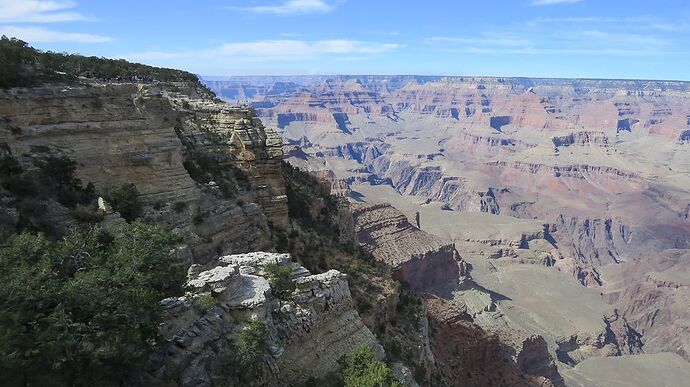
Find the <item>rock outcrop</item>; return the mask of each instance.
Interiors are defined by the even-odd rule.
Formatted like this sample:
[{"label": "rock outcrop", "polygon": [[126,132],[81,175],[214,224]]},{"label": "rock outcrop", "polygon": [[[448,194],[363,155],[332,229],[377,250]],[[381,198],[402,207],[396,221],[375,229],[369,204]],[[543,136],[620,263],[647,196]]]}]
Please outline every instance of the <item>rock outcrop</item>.
[{"label": "rock outcrop", "polygon": [[565,136],[557,136],[552,138],[552,142],[556,148],[561,147],[565,147],[573,145],[586,145],[590,144],[599,145],[607,145],[609,142],[608,136],[603,132],[579,131],[580,132],[571,133]]},{"label": "rock outcrop", "polygon": [[120,183],[134,183],[145,206],[147,219],[177,229],[191,249],[194,262],[204,262],[221,253],[267,249],[272,247],[268,223],[283,224],[287,223],[287,205],[279,164],[282,157],[281,142],[272,130],[265,129],[250,108],[234,108],[216,100],[205,91],[190,83],[166,84],[93,84],[49,85],[27,89],[0,90],[0,115],[17,130],[0,132],[0,141],[15,155],[20,155],[20,162],[30,167],[37,150],[49,154],[58,153],[78,163],[77,176],[86,182],[93,182],[98,190]]},{"label": "rock outcrop", "polygon": [[687,334],[690,330],[690,312],[687,307],[690,297],[690,283],[687,270],[682,267],[682,263],[688,258],[688,254],[682,250],[670,250],[664,255],[668,262],[678,262],[663,272],[653,272],[645,274],[641,281],[630,281],[618,278],[614,286],[614,290],[606,293],[604,297],[611,302],[621,306],[620,312],[634,329],[641,334],[644,347],[646,353],[651,353],[668,351],[677,353],[690,361],[690,341]]},{"label": "rock outcrop", "polygon": [[610,263],[619,264],[622,260],[618,249],[628,244],[634,235],[630,227],[610,219],[583,219],[573,218],[567,219],[560,215],[555,224],[551,226],[551,236],[560,242],[560,252],[567,259],[557,262],[558,266],[572,273],[584,286],[599,286],[603,283],[596,268]]},{"label": "rock outcrop", "polygon": [[432,332],[431,338],[432,348],[441,366],[455,386],[513,385],[536,386],[563,386],[563,381],[543,338],[539,336],[513,337],[507,332],[500,333],[483,328],[458,305],[436,296],[428,296],[426,300],[428,307],[429,318]]},{"label": "rock outcrop", "polygon": [[642,353],[643,345],[640,334],[630,327],[625,318],[619,315],[616,309],[612,315],[602,317],[605,324],[603,331],[595,335],[574,335],[570,337],[558,339],[556,353],[558,360],[566,364],[574,365],[593,356],[602,356],[607,357],[612,356],[633,355]]},{"label": "rock outcrop", "polygon": [[[361,321],[353,303],[345,275],[334,270],[314,275],[291,261],[289,254],[255,252],[221,257],[211,264],[212,268],[191,275],[187,283],[189,291],[185,296],[162,300],[166,322],[161,328],[163,337],[149,363],[149,374],[152,379],[184,386],[239,385],[236,374],[228,373],[222,358],[233,350],[231,337],[247,328],[254,322],[260,322],[266,329],[265,353],[257,367],[261,370],[251,380],[242,382],[252,385],[297,385],[311,378],[319,378],[338,369],[338,361],[342,355],[360,346],[370,346],[381,359],[384,352],[371,332]],[[271,278],[267,270],[268,265],[290,268],[296,289],[282,299],[277,298],[270,284]],[[203,297],[211,297],[212,304],[201,310],[198,304]],[[238,370],[242,374],[251,370]]]},{"label": "rock outcrop", "polygon": [[469,275],[466,265],[453,245],[414,227],[404,215],[392,206],[387,204],[366,205],[362,204],[353,204],[353,214],[358,242],[377,259],[392,267],[394,278],[406,283],[413,288],[420,291],[425,291],[437,286],[442,286],[449,282],[457,283]]},{"label": "rock outcrop", "polygon": [[[527,79],[480,77],[360,76],[263,78],[242,77],[214,84],[229,89],[228,97],[247,100],[268,123],[276,125],[276,113],[320,113],[286,124],[280,131],[287,141],[306,145],[287,160],[328,177],[335,189],[362,202],[392,202],[413,219],[416,210],[422,214],[419,225],[425,231],[450,240],[473,266],[474,287],[469,280],[464,288],[445,289],[435,294],[464,311],[481,330],[503,330],[499,342],[514,354],[540,347],[539,340],[528,340],[533,332],[542,336],[553,356],[558,349],[564,362],[573,364],[589,356],[630,356],[644,342],[645,352],[673,351],[687,357],[686,295],[683,274],[687,271],[687,259],[681,259],[690,247],[690,198],[687,162],[689,82],[657,81]],[[537,299],[564,303],[562,323],[551,323]],[[406,254],[385,255],[386,249],[362,238],[365,245],[380,262],[393,262]],[[589,301],[580,315],[569,307],[563,290]],[[524,280],[535,281],[542,294],[520,298]],[[380,223],[402,235],[409,229],[383,218]],[[406,247],[393,237],[376,236],[380,239]],[[328,114],[345,113],[339,124]],[[618,318],[609,313],[617,308]],[[517,357],[507,357],[514,365]]]}]

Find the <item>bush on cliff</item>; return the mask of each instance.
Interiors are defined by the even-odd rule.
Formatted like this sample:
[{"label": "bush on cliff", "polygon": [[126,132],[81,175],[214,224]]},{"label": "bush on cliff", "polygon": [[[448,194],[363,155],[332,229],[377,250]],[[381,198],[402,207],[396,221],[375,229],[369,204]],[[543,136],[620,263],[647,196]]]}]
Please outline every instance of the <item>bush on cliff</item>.
[{"label": "bush on cliff", "polygon": [[343,359],[344,367],[342,371],[342,377],[345,387],[400,387],[402,386],[393,376],[391,369],[384,363],[377,361],[374,356],[370,347],[360,347]]},{"label": "bush on cliff", "polygon": [[75,231],[59,241],[50,241],[43,236],[26,233],[11,236],[0,247],[0,379],[7,385],[118,385],[140,369],[155,340],[161,319],[159,301],[168,296],[181,294],[185,273],[170,251],[179,238],[161,227],[135,222],[107,229],[95,227],[85,231]]},{"label": "bush on cliff", "polygon": [[104,190],[103,195],[107,202],[112,206],[113,210],[118,212],[126,221],[130,222],[140,217],[143,211],[143,206],[139,199],[139,192],[133,183],[128,183],[126,184],[114,185],[109,187]]},{"label": "bush on cliff", "polygon": [[273,294],[278,298],[284,300],[290,299],[292,294],[296,287],[294,282],[291,277],[292,272],[292,268],[288,266],[280,266],[276,264],[270,264],[265,267]]},{"label": "bush on cliff", "polygon": [[95,187],[91,182],[84,186],[79,178],[75,175],[77,163],[65,156],[38,154],[22,155],[23,163],[13,156],[8,147],[0,147],[0,185],[7,191],[6,200],[17,209],[17,221],[6,225],[21,231],[43,232],[52,237],[60,236],[54,220],[46,216],[47,208],[56,202],[72,212],[73,216],[79,221],[94,222],[99,219],[95,206]]},{"label": "bush on cliff", "polygon": [[247,328],[235,334],[229,338],[229,349],[221,357],[223,364],[233,376],[237,378],[242,382],[250,382],[257,372],[260,365],[266,353],[266,340],[268,332],[265,324],[260,321],[252,321]]}]

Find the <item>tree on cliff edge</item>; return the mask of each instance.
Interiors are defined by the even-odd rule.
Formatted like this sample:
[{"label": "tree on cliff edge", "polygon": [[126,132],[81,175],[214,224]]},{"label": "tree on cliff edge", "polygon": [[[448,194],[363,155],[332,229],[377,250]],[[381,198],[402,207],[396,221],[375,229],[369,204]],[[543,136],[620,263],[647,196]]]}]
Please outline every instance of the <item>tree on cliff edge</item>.
[{"label": "tree on cliff edge", "polygon": [[0,247],[0,379],[9,385],[118,385],[140,369],[155,340],[161,319],[159,301],[168,296],[181,294],[185,272],[170,252],[178,238],[162,227],[145,224],[137,221],[108,230],[96,227],[86,231],[77,231],[56,242],[50,241],[41,235],[23,234],[12,236]]}]

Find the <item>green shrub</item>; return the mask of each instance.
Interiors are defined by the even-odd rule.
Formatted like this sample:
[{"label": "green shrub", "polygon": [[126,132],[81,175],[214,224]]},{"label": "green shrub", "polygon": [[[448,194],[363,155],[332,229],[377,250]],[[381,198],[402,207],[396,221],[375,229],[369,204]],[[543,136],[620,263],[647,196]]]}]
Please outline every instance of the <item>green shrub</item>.
[{"label": "green shrub", "polygon": [[24,42],[15,38],[9,39],[4,36],[0,39],[0,75],[0,88],[30,85],[29,77],[31,68],[30,67],[34,60],[34,51]]},{"label": "green shrub", "polygon": [[342,371],[342,377],[345,387],[397,387],[402,386],[393,376],[391,369],[385,363],[377,362],[370,347],[361,347],[343,358],[344,367]]},{"label": "green shrub", "polygon": [[49,156],[32,160],[37,170],[25,170],[11,154],[5,154],[0,160],[0,180],[5,188],[13,194],[20,197],[26,197],[53,198],[68,208],[72,208],[77,204],[85,204],[94,199],[95,193],[94,186],[90,183],[84,188],[81,181],[75,177],[77,165],[74,161],[64,156]]},{"label": "green shrub", "polygon": [[265,324],[259,321],[252,321],[247,328],[231,336],[229,340],[229,349],[221,357],[221,361],[231,374],[243,381],[249,381],[254,377],[266,354],[266,348],[267,330]]},{"label": "green shrub", "polygon": [[133,183],[124,183],[126,184],[114,185],[106,188],[103,193],[103,196],[106,200],[126,221],[131,222],[140,217],[143,211],[143,206],[139,199],[139,193],[136,187]]},{"label": "green shrub", "polygon": [[47,378],[55,385],[116,385],[141,370],[158,332],[161,319],[160,300],[166,297],[180,295],[185,276],[183,268],[170,251],[179,238],[161,227],[136,222],[117,226],[109,230],[96,227],[86,231],[76,231],[59,241],[50,241],[43,236],[26,233],[12,236],[0,248],[0,380],[15,382],[7,384],[40,385],[34,378]]},{"label": "green shrub", "polygon": [[[50,237],[62,237],[62,229],[52,220],[45,216],[49,203],[55,201],[70,210],[76,219],[88,223],[98,221],[99,214],[93,211],[86,211],[94,205],[95,193],[95,186],[90,182],[84,187],[80,179],[75,177],[77,163],[64,156],[47,155],[43,148],[36,148],[42,152],[23,155],[28,159],[26,164],[21,164],[11,153],[9,148],[0,146],[0,176],[0,184],[12,194],[15,205],[19,211],[18,222],[14,225],[18,231],[46,232]],[[29,162],[33,163],[34,167],[23,168]]]},{"label": "green shrub", "polygon": [[32,178],[22,172],[21,174],[16,174],[6,175],[2,177],[3,182],[3,186],[11,193],[18,197],[31,197],[37,195],[39,192],[39,187]]},{"label": "green shrub", "polygon": [[205,314],[211,311],[216,305],[216,299],[209,293],[205,293],[194,298],[193,303],[193,307],[197,313],[201,314]]},{"label": "green shrub", "polygon": [[61,204],[68,208],[73,208],[78,204],[87,204],[95,198],[95,189],[92,183],[88,183],[86,187],[82,187],[82,181],[74,176],[77,168],[77,163],[66,156],[51,156],[40,159],[33,162],[39,169],[39,175],[33,177],[43,189],[45,196],[52,196]]},{"label": "green shrub", "polygon": [[279,299],[287,300],[291,298],[292,293],[295,289],[295,284],[291,277],[292,269],[290,266],[280,266],[276,264],[270,264],[265,266],[265,270],[268,276],[270,285],[273,293]]}]

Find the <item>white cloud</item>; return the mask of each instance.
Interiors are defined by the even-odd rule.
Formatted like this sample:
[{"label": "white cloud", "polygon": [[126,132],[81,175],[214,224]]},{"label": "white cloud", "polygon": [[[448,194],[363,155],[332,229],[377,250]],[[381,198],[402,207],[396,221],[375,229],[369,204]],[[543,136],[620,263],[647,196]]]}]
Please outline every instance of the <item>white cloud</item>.
[{"label": "white cloud", "polygon": [[586,16],[584,17],[565,17],[535,18],[523,23],[515,23],[496,30],[491,30],[472,35],[431,37],[424,40],[427,44],[441,46],[449,51],[482,54],[509,55],[538,55],[617,56],[633,57],[654,56],[666,57],[687,55],[687,51],[681,49],[678,43],[678,36],[671,33],[680,31],[678,26],[658,19],[647,17],[620,17]]},{"label": "white cloud", "polygon": [[107,36],[79,33],[75,33],[63,32],[40,28],[32,27],[21,27],[0,25],[0,35],[5,35],[9,37],[16,37],[27,42],[32,43],[61,42],[94,43],[102,43],[114,40]]},{"label": "white cloud", "polygon": [[69,10],[77,6],[73,1],[18,0],[0,0],[0,22],[7,23],[50,23],[89,20],[84,15]]},{"label": "white cloud", "polygon": [[646,16],[628,17],[602,17],[590,16],[588,17],[539,17],[526,24],[532,26],[541,23],[576,24],[603,25],[632,25],[637,30],[644,29],[675,32],[688,30],[684,23],[680,22],[673,23],[661,21],[657,19]]},{"label": "white cloud", "polygon": [[579,2],[583,0],[533,0],[530,4],[530,5],[537,6],[558,5],[556,4],[569,4]]},{"label": "white cloud", "polygon": [[382,43],[343,39],[314,41],[292,40],[285,39],[227,43],[215,48],[204,50],[173,52],[163,52],[157,51],[134,53],[124,55],[124,59],[147,62],[151,61],[156,62],[173,60],[204,59],[237,62],[266,61],[276,60],[295,61],[310,59],[325,55],[342,56],[357,56],[378,54],[398,49],[401,45],[393,43]]},{"label": "white cloud", "polygon": [[495,36],[490,34],[483,34],[485,35],[473,37],[461,37],[439,36],[427,38],[424,40],[430,44],[479,45],[486,45],[508,47],[513,47],[526,46],[530,44],[530,40],[524,37],[519,37],[504,35],[499,35]]},{"label": "white cloud", "polygon": [[468,46],[450,50],[450,51],[477,54],[500,55],[567,55],[590,56],[607,56],[630,57],[651,57],[677,55],[678,53],[670,51],[665,51],[645,49],[643,50],[627,49],[607,48],[588,49],[586,48],[570,49],[546,48],[533,48],[529,47],[517,48],[505,48],[485,47]]},{"label": "white cloud", "polygon": [[397,49],[401,46],[393,43],[375,43],[352,40],[340,39],[342,40],[330,40],[318,41],[313,44],[313,48],[318,52],[338,54],[376,54]]},{"label": "white cloud", "polygon": [[268,13],[282,15],[288,15],[314,13],[323,13],[331,11],[334,7],[333,5],[323,0],[284,0],[283,3],[272,5],[241,7],[232,7],[230,8],[245,10],[258,13]]},{"label": "white cloud", "polygon": [[64,32],[25,24],[54,23],[92,20],[79,13],[71,10],[78,5],[73,1],[67,0],[0,0],[0,35],[19,38],[32,44],[37,43],[60,42],[93,43],[102,43],[112,41],[112,37],[86,33]]}]

